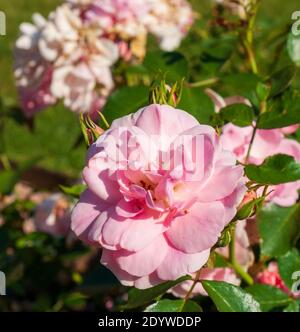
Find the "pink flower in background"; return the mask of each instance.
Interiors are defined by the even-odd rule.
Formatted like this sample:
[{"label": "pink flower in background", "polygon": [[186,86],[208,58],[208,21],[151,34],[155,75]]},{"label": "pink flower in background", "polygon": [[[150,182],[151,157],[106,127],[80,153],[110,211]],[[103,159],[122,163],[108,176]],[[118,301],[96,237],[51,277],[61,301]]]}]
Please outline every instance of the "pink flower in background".
[{"label": "pink flower in background", "polygon": [[53,68],[51,64],[44,59],[39,49],[38,44],[42,30],[46,24],[46,20],[39,14],[35,14],[33,17],[34,24],[24,23],[20,26],[21,35],[16,42],[15,53],[15,64],[14,71],[16,80],[16,84],[19,92],[22,107],[26,116],[31,116],[46,107],[56,102],[56,98],[52,95],[50,90],[52,79]]},{"label": "pink flower in background", "polygon": [[[246,270],[251,266],[254,260],[254,256],[250,248],[249,238],[245,229],[246,221],[239,221],[236,226],[235,243],[235,248],[236,258],[239,264]],[[215,268],[203,268],[200,273],[199,280],[210,280],[223,281],[235,285],[239,286],[241,281],[232,268],[224,267],[217,267]],[[189,280],[183,282],[172,289],[171,291],[174,296],[180,297],[184,297],[191,288],[194,280]],[[203,295],[207,295],[206,291],[205,291],[200,282],[198,282],[194,288],[192,292],[192,296]],[[229,250],[228,245],[227,247],[215,249],[217,253],[227,258],[229,257]],[[195,279],[195,274],[191,276]]]},{"label": "pink flower in background", "polygon": [[[88,154],[88,161],[83,173],[83,178],[88,188],[82,195],[72,214],[72,230],[85,242],[103,247],[101,262],[114,272],[124,285],[133,285],[139,288],[146,288],[166,280],[173,280],[180,276],[198,271],[206,262],[209,256],[211,247],[215,244],[224,228],[233,218],[246,190],[243,179],[243,167],[237,166],[233,154],[223,150],[213,128],[199,124],[197,120],[186,112],[164,105],[150,105],[137,112],[114,121],[110,129],[103,134],[91,147]],[[202,153],[194,147],[197,140],[202,142]],[[154,136],[156,145],[149,143]],[[197,168],[189,167],[196,164]]]},{"label": "pink flower in background", "polygon": [[[207,296],[207,292],[204,289],[200,281],[203,280],[209,280],[222,281],[238,286],[240,285],[241,281],[237,276],[234,271],[230,268],[202,268],[199,278],[199,281],[194,288],[192,292],[191,297],[200,295]],[[187,280],[173,288],[171,291],[172,294],[177,297],[184,298],[192,287],[194,280]],[[195,275],[192,276],[195,277]]]},{"label": "pink flower in background", "polygon": [[98,27],[102,31],[104,36],[109,39],[114,41],[119,48],[120,56],[127,61],[130,61],[134,57],[141,60],[145,56],[146,48],[147,30],[142,22],[141,18],[146,15],[148,8],[144,1],[140,0],[92,0],[87,7],[82,9],[82,16],[85,21]]},{"label": "pink flower in background", "polygon": [[71,218],[70,213],[70,205],[68,201],[60,194],[54,194],[45,200],[45,201],[38,205],[34,217],[34,223],[36,231],[42,232],[50,234],[54,236],[65,236],[69,234],[71,230],[70,229]]},{"label": "pink flower in background", "polygon": [[232,96],[224,98],[213,90],[208,88],[206,90],[205,88],[205,93],[210,97],[214,104],[216,113],[219,113],[221,109],[227,106],[235,104],[246,104],[247,106],[251,106],[251,104],[249,100],[241,96]]},{"label": "pink flower in background", "polygon": [[[248,162],[259,165],[268,157],[280,153],[290,155],[300,162],[300,144],[295,140],[286,138],[283,134],[292,134],[298,129],[299,125],[293,125],[284,128],[263,130],[259,128],[256,132]],[[221,141],[224,148],[234,153],[237,158],[240,162],[245,162],[245,160],[253,131],[253,127],[249,126],[245,127],[239,127],[228,122],[222,129]],[[270,187],[271,194],[266,199],[282,206],[289,206],[295,204],[298,198],[298,191],[300,188],[300,181],[295,181]],[[206,92],[210,97],[214,103],[216,112],[220,112],[222,108],[232,104],[236,104],[243,103],[247,105],[251,105],[250,101],[242,97],[238,96],[224,98],[211,89],[207,89]]]},{"label": "pink flower in background", "polygon": [[298,129],[299,128],[299,124],[294,124],[296,125],[293,125],[286,127],[280,129],[283,134],[288,135],[295,133]]},{"label": "pink flower in background", "polygon": [[93,112],[99,109],[104,103],[106,98],[109,94],[114,86],[110,68],[118,57],[118,47],[110,40],[101,38],[101,31],[85,22],[80,18],[80,11],[72,10],[66,5],[58,7],[51,15],[47,23],[42,32],[39,42],[39,47],[42,55],[50,62],[55,64],[53,72],[53,78],[51,86],[51,92],[56,97],[64,100],[65,106],[76,112]]},{"label": "pink flower in background", "polygon": [[151,33],[158,38],[161,48],[166,51],[172,51],[178,47],[192,25],[194,19],[194,15],[190,4],[185,0],[145,0],[145,5],[148,6],[149,10],[148,14],[142,18],[145,25],[149,31]]},{"label": "pink flower in background", "polygon": [[293,292],[289,290],[287,286],[286,286],[279,273],[278,264],[277,262],[270,262],[268,265],[267,269],[261,272],[257,275],[256,280],[258,283],[265,284],[275,287],[280,289],[286,293],[296,298],[300,298],[300,293],[298,292]]},{"label": "pink flower in background", "polygon": [[[262,130],[260,129],[256,131],[256,135],[252,146],[249,159],[249,163],[260,164],[268,157],[280,153],[286,154],[293,157],[298,161],[300,161],[300,145],[296,140],[285,138],[281,129]],[[253,127],[238,127],[232,124],[226,124],[223,128],[221,139],[224,148],[230,150],[235,154],[239,161],[243,162],[245,159],[251,138]],[[281,206],[289,206],[295,204],[298,198],[298,191],[300,188],[300,181],[295,181],[270,187],[270,190],[273,190],[267,199]]]},{"label": "pink flower in background", "polygon": [[193,20],[193,13],[189,4],[184,0],[76,0],[69,0],[56,8],[46,20],[38,14],[34,16],[34,25],[25,23],[20,26],[21,36],[16,42],[15,63],[15,75],[23,110],[27,116],[31,116],[59,100],[63,101],[65,106],[75,112],[92,113],[101,110],[114,87],[114,80],[112,76],[112,66],[121,58],[126,61],[142,60],[145,56],[148,32],[152,33],[160,40],[161,48],[167,50],[172,50],[179,46],[180,41],[186,34]]}]

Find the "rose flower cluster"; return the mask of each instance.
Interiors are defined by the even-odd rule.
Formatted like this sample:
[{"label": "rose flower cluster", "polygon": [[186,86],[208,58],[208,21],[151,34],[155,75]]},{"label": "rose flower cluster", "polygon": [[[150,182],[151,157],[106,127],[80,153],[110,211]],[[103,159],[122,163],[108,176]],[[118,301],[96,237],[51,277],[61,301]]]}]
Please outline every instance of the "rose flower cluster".
[{"label": "rose flower cluster", "polygon": [[193,11],[186,0],[68,0],[54,10],[47,19],[38,14],[33,15],[33,24],[25,23],[20,25],[21,34],[16,43],[15,50],[15,76],[21,102],[22,108],[27,116],[31,116],[48,106],[62,100],[65,106],[75,112],[93,113],[101,109],[114,86],[114,80],[112,76],[112,66],[120,59],[127,61],[138,61],[143,59],[146,51],[147,34],[151,33],[158,39],[160,46],[163,50],[170,51],[178,47],[182,38],[186,35],[193,21]]}]

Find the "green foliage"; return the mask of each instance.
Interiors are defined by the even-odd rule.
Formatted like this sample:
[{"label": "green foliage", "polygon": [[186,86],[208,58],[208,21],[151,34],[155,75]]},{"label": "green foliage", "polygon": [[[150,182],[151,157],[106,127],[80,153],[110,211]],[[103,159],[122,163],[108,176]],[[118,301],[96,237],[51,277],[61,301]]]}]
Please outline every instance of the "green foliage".
[{"label": "green foliage", "polygon": [[148,104],[148,99],[149,89],[144,86],[135,86],[133,87],[124,87],[117,90],[109,97],[107,102],[103,110],[103,113],[107,121],[111,124],[114,120],[118,118],[135,112],[140,108]]},{"label": "green foliage", "polygon": [[279,271],[282,278],[286,286],[292,289],[294,283],[298,282],[299,285],[300,273],[300,255],[299,251],[295,248],[292,249],[292,250],[288,252],[284,255],[279,257],[278,260]]},{"label": "green foliage", "polygon": [[257,123],[257,127],[261,129],[267,129],[282,128],[291,125],[295,124],[300,123],[300,96],[299,91],[287,91],[283,96],[279,98],[271,99],[267,104],[267,111],[261,114]]},{"label": "green foliage", "polygon": [[269,311],[276,308],[284,307],[291,304],[293,301],[288,295],[281,290],[277,288],[273,287],[269,285],[260,284],[256,284],[247,288],[246,287],[246,291],[252,295],[255,300],[260,304],[262,311]]},{"label": "green foliage", "polygon": [[187,302],[182,299],[178,300],[175,300],[163,299],[151,305],[145,309],[145,312],[201,312],[202,310],[200,306],[195,302],[191,300],[187,301]]},{"label": "green foliage", "polygon": [[248,293],[241,288],[225,282],[219,281],[208,281],[206,280],[201,282],[204,288],[213,301],[217,308],[221,312],[259,312],[261,311],[259,303]]},{"label": "green foliage", "polygon": [[146,56],[143,64],[149,71],[150,75],[155,76],[159,74],[165,75],[167,80],[173,81],[173,82],[182,80],[184,78],[188,79],[189,73],[188,63],[184,56],[180,53],[176,52],[170,52],[155,51],[149,52]]},{"label": "green foliage", "polygon": [[80,184],[76,185],[73,186],[69,187],[68,187],[61,185],[60,188],[65,194],[77,199],[79,199],[80,196],[82,192],[86,189],[86,185]]},{"label": "green foliage", "polygon": [[181,100],[177,107],[184,110],[194,116],[200,123],[204,124],[208,124],[211,117],[214,113],[214,107],[213,103],[209,97],[201,90],[196,88],[192,88],[184,87],[182,91]]},{"label": "green foliage", "polygon": [[279,70],[272,74],[272,75],[268,81],[268,83],[271,87],[270,91],[268,95],[269,98],[272,98],[284,92],[291,84],[293,78],[295,74],[295,70],[294,66],[288,66]]},{"label": "green foliage", "polygon": [[300,235],[299,231],[300,227],[300,208],[299,204],[289,207],[281,207],[274,204],[269,204],[263,208],[257,216],[259,231],[262,240],[261,249],[261,254],[266,256],[277,257],[284,254],[288,251],[292,249]]},{"label": "green foliage", "polygon": [[50,108],[40,113],[35,117],[32,129],[25,125],[20,124],[17,120],[11,117],[5,120],[4,133],[4,140],[7,156],[18,163],[22,163],[28,159],[28,155],[31,158],[39,158],[38,165],[52,171],[64,173],[70,176],[75,176],[83,166],[86,149],[84,143],[78,144],[81,134],[79,123],[77,116],[62,106],[58,105],[57,107]]},{"label": "green foliage", "polygon": [[219,114],[220,118],[226,123],[230,122],[238,126],[243,127],[252,125],[253,122],[255,118],[254,109],[244,104],[233,104],[222,108]]},{"label": "green foliage", "polygon": [[273,156],[272,156],[265,159],[264,163],[258,166],[254,165],[247,165],[245,168],[245,173],[249,179],[258,183],[272,185],[297,181],[300,180],[300,163],[296,162],[294,158],[290,156],[282,154],[278,154]]},{"label": "green foliage", "polygon": [[180,283],[186,280],[190,280],[192,278],[189,276],[184,276],[174,281],[170,281],[162,283],[154,287],[143,290],[138,289],[134,288],[129,291],[128,296],[128,301],[126,305],[122,306],[122,309],[131,309],[143,306],[154,300],[156,298],[164,294],[166,291]]}]

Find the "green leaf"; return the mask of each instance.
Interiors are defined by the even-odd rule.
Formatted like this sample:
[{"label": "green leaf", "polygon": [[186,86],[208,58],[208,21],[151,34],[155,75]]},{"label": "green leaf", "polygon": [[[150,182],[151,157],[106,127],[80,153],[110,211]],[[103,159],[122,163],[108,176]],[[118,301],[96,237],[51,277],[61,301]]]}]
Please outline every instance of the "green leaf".
[{"label": "green leaf", "polygon": [[116,119],[135,112],[140,108],[148,104],[148,95],[149,91],[147,87],[143,86],[133,86],[131,87],[124,87],[117,90],[109,97],[105,106],[103,110],[103,113],[105,117],[110,124]]},{"label": "green leaf", "polygon": [[176,81],[180,81],[184,78],[188,78],[189,71],[188,62],[182,54],[178,52],[170,52],[154,51],[152,52],[148,52],[146,56],[143,64],[150,72],[154,76],[160,73],[166,75],[166,79],[174,82]]},{"label": "green leaf", "polygon": [[270,86],[267,84],[260,82],[258,82],[256,88],[256,93],[259,100],[259,101],[263,101],[267,100],[268,97],[270,92]]},{"label": "green leaf", "polygon": [[245,204],[239,209],[238,210],[236,216],[234,217],[234,221],[237,220],[244,220],[250,217],[260,208],[263,203],[264,199],[264,197],[260,197],[250,201]]},{"label": "green leaf", "polygon": [[11,170],[5,170],[0,172],[0,193],[6,195],[11,193],[15,185],[19,179],[20,174],[19,173],[19,172]]},{"label": "green leaf", "polygon": [[256,87],[261,78],[253,74],[249,73],[234,73],[230,74],[226,74],[223,78],[221,75],[222,86],[224,90],[224,95],[239,95],[249,99],[254,105],[256,101],[257,103]]},{"label": "green leaf", "polygon": [[260,115],[257,125],[259,129],[267,129],[282,128],[291,125],[296,124],[300,122],[300,95],[298,91],[294,90],[292,91],[288,91],[280,98],[278,98],[268,101],[267,107],[267,111]]},{"label": "green leaf", "polygon": [[287,46],[288,53],[292,61],[298,66],[300,66],[300,35],[297,36],[290,32],[288,37]]},{"label": "green leaf", "polygon": [[146,308],[144,312],[202,312],[202,310],[200,306],[195,302],[190,300],[186,303],[183,299],[177,300],[163,299],[153,304]]},{"label": "green leaf", "polygon": [[17,239],[16,243],[16,247],[20,249],[29,248],[38,248],[43,246],[47,240],[48,239],[48,235],[43,233],[39,233],[35,232],[37,233],[33,233],[25,235],[24,236]]},{"label": "green leaf", "polygon": [[274,308],[286,306],[291,303],[292,299],[285,293],[281,290],[275,287],[273,287],[269,285],[260,284],[256,284],[254,285],[246,288],[246,291],[252,295],[259,303],[261,307],[262,311],[268,311]]},{"label": "green leaf", "polygon": [[184,110],[194,116],[200,123],[204,124],[208,124],[211,116],[214,114],[214,105],[211,99],[200,89],[183,87],[181,98],[180,102],[177,107]]},{"label": "green leaf", "polygon": [[297,283],[299,286],[300,282],[300,255],[299,251],[295,248],[283,255],[278,258],[278,265],[280,274],[286,286],[290,288],[292,291],[293,285],[296,291],[300,291],[300,288],[297,289]]},{"label": "green leaf", "polygon": [[78,199],[83,191],[86,189],[86,185],[82,184],[78,184],[70,187],[65,187],[67,186],[60,185],[60,188],[65,194]]},{"label": "green leaf", "polygon": [[201,282],[204,288],[213,301],[217,308],[221,312],[260,312],[261,310],[259,303],[248,293],[239,287],[225,282],[219,281],[210,281],[206,280]]},{"label": "green leaf", "polygon": [[126,305],[122,306],[122,309],[131,309],[139,307],[149,303],[150,302],[156,298],[164,294],[166,291],[180,283],[186,280],[191,280],[191,276],[184,276],[174,281],[170,281],[160,284],[157,286],[150,288],[142,290],[134,288],[129,291],[128,296],[128,302]]},{"label": "green leaf", "polygon": [[297,181],[300,180],[300,164],[291,156],[282,154],[279,154],[269,157],[260,165],[247,165],[245,168],[245,173],[249,179],[258,183],[272,185]]},{"label": "green leaf", "polygon": [[43,111],[37,114],[34,119],[34,127],[30,130],[24,123],[20,123],[12,118],[6,119],[4,131],[4,137],[6,152],[9,158],[18,163],[26,161],[28,156],[41,158],[39,166],[52,171],[65,173],[70,176],[78,176],[78,172],[82,169],[86,152],[85,144],[77,144],[81,136],[81,132],[77,115],[71,112],[59,104]]},{"label": "green leaf", "polygon": [[38,157],[33,157],[33,158],[25,160],[19,164],[16,170],[4,170],[0,172],[0,193],[5,194],[3,195],[9,194],[12,192],[15,185],[20,179],[22,175],[22,173],[34,166],[40,158]]},{"label": "green leaf", "polygon": [[241,127],[250,126],[254,120],[255,116],[253,108],[248,106],[244,104],[233,104],[222,108],[219,114],[222,120],[223,119],[226,123],[230,122],[236,125]]},{"label": "green leaf", "polygon": [[262,240],[261,249],[261,254],[264,255],[274,257],[283,255],[294,246],[299,236],[300,222],[300,208],[299,204],[289,207],[281,207],[274,204],[269,204],[263,208],[257,216],[257,221],[260,235]]},{"label": "green leaf", "polygon": [[294,301],[290,303],[283,311],[284,312],[300,312],[300,301]]},{"label": "green leaf", "polygon": [[290,85],[295,74],[295,67],[290,65],[283,68],[275,72],[270,78],[270,79],[266,82],[270,84],[271,88],[269,95],[269,98],[272,98],[285,91]]}]

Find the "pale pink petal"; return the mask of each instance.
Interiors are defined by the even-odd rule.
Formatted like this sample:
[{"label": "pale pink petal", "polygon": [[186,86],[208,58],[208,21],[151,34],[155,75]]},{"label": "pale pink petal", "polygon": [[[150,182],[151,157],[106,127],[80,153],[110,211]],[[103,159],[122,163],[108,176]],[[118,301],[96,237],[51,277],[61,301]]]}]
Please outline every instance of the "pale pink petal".
[{"label": "pale pink petal", "polygon": [[130,252],[123,250],[116,252],[116,257],[115,258],[120,267],[127,272],[135,276],[142,277],[150,274],[156,270],[159,267],[166,256],[168,251],[168,245],[166,241],[163,236],[159,236],[148,246],[141,250],[137,252]]},{"label": "pale pink petal", "polygon": [[169,245],[168,249],[167,254],[162,262],[157,269],[157,273],[158,277],[164,280],[175,280],[180,277],[189,274],[193,273],[199,270],[207,261],[209,257],[210,250],[206,250],[201,252],[199,252],[192,254],[188,254],[176,249]]},{"label": "pale pink petal", "polygon": [[198,203],[197,201],[185,215],[177,217],[172,223],[171,228],[166,232],[166,236],[177,249],[187,253],[196,253],[211,248],[217,241],[225,225],[224,216],[224,207],[221,202],[203,203]]}]

